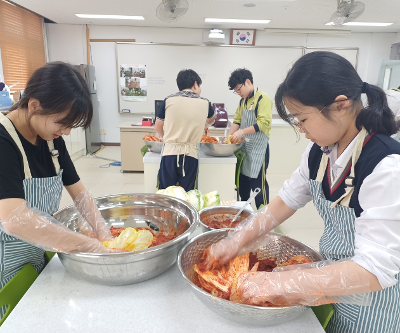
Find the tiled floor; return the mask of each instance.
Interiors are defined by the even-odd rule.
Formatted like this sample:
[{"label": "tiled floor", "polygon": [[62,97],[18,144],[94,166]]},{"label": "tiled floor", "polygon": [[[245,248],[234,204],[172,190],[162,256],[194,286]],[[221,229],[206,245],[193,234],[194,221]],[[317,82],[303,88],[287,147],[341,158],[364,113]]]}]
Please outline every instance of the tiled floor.
[{"label": "tiled floor", "polygon": [[[113,161],[109,161],[91,156],[86,156],[80,158],[74,162],[77,171],[83,182],[95,197],[105,195],[120,193],[137,193],[144,192],[144,174],[139,172],[135,173],[120,173],[120,167],[114,166],[103,168],[100,166],[106,166]],[[281,225],[285,234],[305,243],[318,250],[318,243],[323,231],[323,223],[312,203],[310,203],[297,212],[289,219]],[[277,194],[283,183],[291,175],[281,174],[267,174],[267,178],[270,186],[270,197],[274,198]],[[99,152],[97,156],[119,161],[121,160],[120,153],[120,147],[107,147]],[[73,202],[64,188],[63,196],[59,207],[63,207]]]}]

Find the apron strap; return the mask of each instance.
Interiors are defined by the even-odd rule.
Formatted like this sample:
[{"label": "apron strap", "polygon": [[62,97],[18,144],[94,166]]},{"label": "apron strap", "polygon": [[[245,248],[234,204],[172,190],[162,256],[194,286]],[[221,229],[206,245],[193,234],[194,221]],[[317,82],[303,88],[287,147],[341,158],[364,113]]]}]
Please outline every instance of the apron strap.
[{"label": "apron strap", "polygon": [[60,168],[60,167],[58,159],[59,153],[57,149],[56,151],[53,140],[50,141],[47,141],[47,142],[49,149],[50,153],[52,156],[52,160],[55,168],[56,174],[57,175],[59,174]]},{"label": "apron strap", "polygon": [[183,160],[182,167],[183,177],[185,177],[185,172],[184,168],[185,162],[185,157],[188,153],[189,155],[190,147],[193,146],[197,146],[190,143],[176,143],[172,142],[174,143],[164,143],[170,145],[174,145],[178,146],[177,163],[177,167],[179,167],[179,157],[181,153],[182,148],[183,150]]},{"label": "apron strap", "polygon": [[355,171],[355,166],[361,154],[361,153],[365,139],[368,135],[368,132],[363,127],[362,129],[356,143],[352,156],[352,164],[350,174],[345,180],[346,187],[345,192],[339,199],[332,203],[331,208],[335,207],[339,203],[343,206],[348,207],[350,202],[351,197],[354,191],[354,182],[355,174],[354,169]]},{"label": "apron strap", "polygon": [[10,135],[19,149],[22,155],[24,169],[25,179],[29,179],[32,178],[31,172],[29,166],[27,158],[25,153],[20,139],[15,129],[15,128],[10,119],[5,116],[1,113],[0,114],[0,124],[2,124],[6,130]]}]

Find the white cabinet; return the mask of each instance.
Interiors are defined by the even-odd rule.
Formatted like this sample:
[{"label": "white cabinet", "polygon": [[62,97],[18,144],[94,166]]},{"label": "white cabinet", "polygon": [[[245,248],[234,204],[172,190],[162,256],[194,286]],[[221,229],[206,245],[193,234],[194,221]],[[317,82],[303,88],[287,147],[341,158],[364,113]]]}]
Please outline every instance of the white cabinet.
[{"label": "white cabinet", "polygon": [[[82,128],[72,128],[69,136],[63,135],[63,138],[65,142],[67,150],[72,159],[73,161],[86,153],[86,147],[85,130]],[[76,156],[72,155],[76,154]]]}]

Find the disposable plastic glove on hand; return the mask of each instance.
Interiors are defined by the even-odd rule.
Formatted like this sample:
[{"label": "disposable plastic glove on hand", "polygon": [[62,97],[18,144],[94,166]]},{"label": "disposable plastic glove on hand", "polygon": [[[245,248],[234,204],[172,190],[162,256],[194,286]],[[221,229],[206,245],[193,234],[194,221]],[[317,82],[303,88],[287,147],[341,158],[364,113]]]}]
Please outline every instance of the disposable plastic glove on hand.
[{"label": "disposable plastic glove on hand", "polygon": [[230,139],[231,143],[235,144],[239,142],[240,142],[244,135],[244,133],[242,129],[240,129],[238,130],[232,134],[231,138]]},{"label": "disposable plastic glove on hand", "polygon": [[250,272],[244,273],[239,276],[236,292],[232,295],[231,300],[235,302],[254,305],[262,305],[268,302],[278,306],[297,305],[301,304],[304,305],[315,306],[330,303],[342,303],[364,305],[370,305],[371,299],[371,286],[368,278],[362,268],[348,259],[339,262],[327,261],[322,261],[298,265],[275,268],[273,272]]},{"label": "disposable plastic glove on hand", "polygon": [[202,262],[198,265],[199,269],[203,271],[206,270],[223,265],[236,256],[242,248],[250,242],[267,233],[280,224],[278,222],[271,213],[268,206],[264,206],[256,215],[251,216],[240,222],[234,230],[230,231],[226,237],[208,247],[203,253]]},{"label": "disposable plastic glove on hand", "polygon": [[0,229],[9,235],[14,236],[46,251],[70,253],[86,252],[91,253],[108,253],[121,252],[120,250],[108,249],[96,239],[87,237],[79,233],[72,231],[48,214],[34,209],[30,209],[25,201],[14,209],[10,215],[5,220],[1,221]]},{"label": "disposable plastic glove on hand", "polygon": [[74,201],[75,206],[78,212],[79,218],[79,226],[82,233],[83,234],[89,237],[96,238],[101,242],[113,240],[114,238],[111,233],[104,220],[98,208],[95,200],[90,193],[88,189],[84,189],[83,191],[78,194]]}]

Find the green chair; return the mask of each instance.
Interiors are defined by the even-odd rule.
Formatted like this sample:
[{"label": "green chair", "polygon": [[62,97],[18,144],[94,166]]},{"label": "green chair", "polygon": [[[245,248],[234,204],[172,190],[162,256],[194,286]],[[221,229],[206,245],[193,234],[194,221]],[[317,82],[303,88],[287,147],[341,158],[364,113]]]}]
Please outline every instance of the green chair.
[{"label": "green chair", "polygon": [[45,252],[45,256],[48,262],[50,261],[55,254],[55,252],[47,251]]},{"label": "green chair", "polygon": [[0,308],[6,305],[7,309],[5,315],[0,321],[0,327],[29,288],[38,276],[39,275],[35,269],[31,264],[27,264],[0,290]]},{"label": "green chair", "polygon": [[334,312],[334,308],[332,304],[325,304],[323,305],[311,307],[313,311],[320,323],[324,329],[326,328]]},{"label": "green chair", "polygon": [[237,194],[237,201],[241,200],[240,199],[239,192],[240,181],[240,177],[241,167],[246,153],[240,150],[238,150],[235,154],[237,160],[235,172],[235,182]]},{"label": "green chair", "polygon": [[141,148],[141,153],[143,157],[144,157],[147,151],[148,151],[148,147],[149,146],[145,145]]}]

